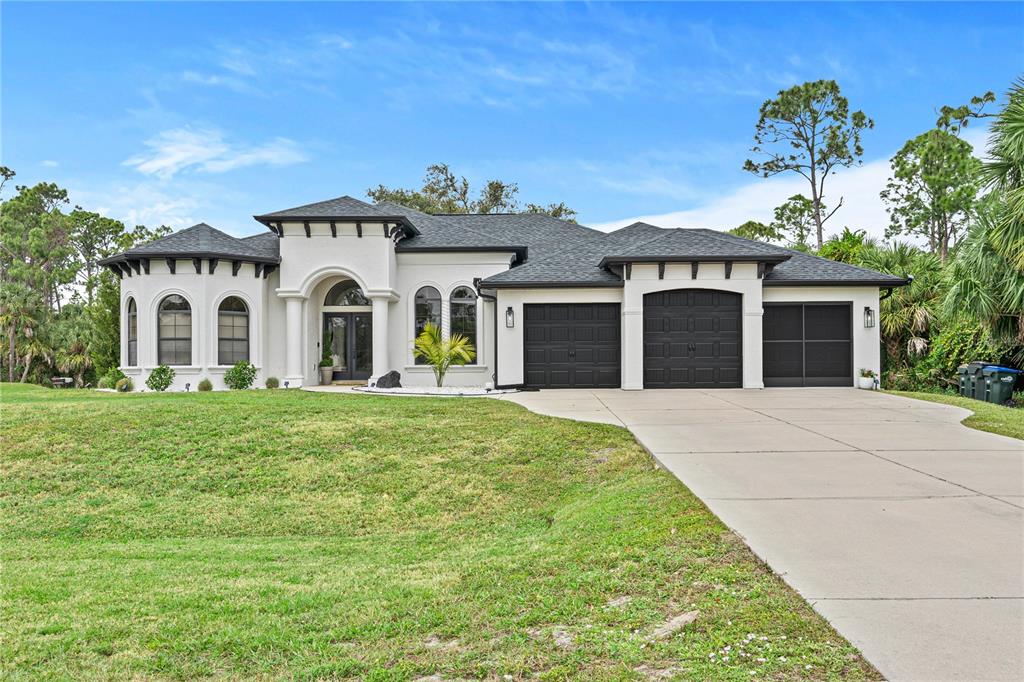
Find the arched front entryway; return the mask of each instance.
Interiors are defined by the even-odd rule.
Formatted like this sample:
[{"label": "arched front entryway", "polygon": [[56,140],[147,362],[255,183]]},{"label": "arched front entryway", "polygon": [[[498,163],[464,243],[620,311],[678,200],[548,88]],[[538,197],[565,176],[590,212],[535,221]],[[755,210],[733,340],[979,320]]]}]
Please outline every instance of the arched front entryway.
[{"label": "arched front entryway", "polygon": [[373,323],[372,304],[360,287],[358,283],[350,279],[342,279],[329,284],[321,306],[321,367],[327,366],[331,368],[333,381],[364,381],[371,377],[373,366]]},{"label": "arched front entryway", "polygon": [[707,289],[679,289],[645,294],[643,300],[644,388],[737,388],[742,386],[742,296],[738,293]]}]

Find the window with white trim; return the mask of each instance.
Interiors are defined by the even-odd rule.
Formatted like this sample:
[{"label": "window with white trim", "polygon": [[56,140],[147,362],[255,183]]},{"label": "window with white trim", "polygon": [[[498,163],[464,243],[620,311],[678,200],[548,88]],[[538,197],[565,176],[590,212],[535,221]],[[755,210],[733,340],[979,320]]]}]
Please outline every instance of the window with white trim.
[{"label": "window with white trim", "polygon": [[244,301],[237,297],[231,296],[223,300],[218,309],[218,365],[234,365],[238,361],[249,361],[249,311]]}]

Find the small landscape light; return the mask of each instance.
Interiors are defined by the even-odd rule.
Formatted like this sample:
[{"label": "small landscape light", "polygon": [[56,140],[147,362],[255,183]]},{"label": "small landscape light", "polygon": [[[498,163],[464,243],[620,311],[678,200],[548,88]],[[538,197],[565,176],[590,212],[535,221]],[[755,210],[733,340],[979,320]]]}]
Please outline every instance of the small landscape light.
[{"label": "small landscape light", "polygon": [[185,386],[185,391],[188,392],[189,392],[190,388],[190,383],[186,383]]},{"label": "small landscape light", "polygon": [[289,386],[289,381],[285,381],[284,383],[284,387],[287,389]]}]

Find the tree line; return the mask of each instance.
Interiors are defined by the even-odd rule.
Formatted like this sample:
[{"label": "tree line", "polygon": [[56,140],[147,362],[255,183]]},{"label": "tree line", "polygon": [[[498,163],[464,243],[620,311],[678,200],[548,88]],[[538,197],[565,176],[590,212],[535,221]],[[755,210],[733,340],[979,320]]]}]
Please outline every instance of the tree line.
[{"label": "tree line", "polygon": [[[825,227],[844,204],[841,196],[831,210],[825,202],[827,181],[840,169],[861,164],[861,136],[874,127],[874,121],[861,111],[852,111],[835,81],[813,81],[785,90],[762,105],[751,150],[759,159],[747,159],[743,169],[765,178],[790,172],[806,179],[810,196],[796,194],[774,210],[772,222],[748,221],[729,231],[743,237],[782,244],[830,259],[913,278],[911,285],[896,290],[881,305],[880,328],[885,353],[886,385],[895,388],[950,388],[954,383],[958,364],[975,359],[1024,363],[1024,79],[1012,83],[998,112],[986,110],[997,101],[993,91],[982,94],[959,106],[940,106],[935,126],[908,140],[890,160],[891,175],[880,195],[890,217],[883,244],[866,236],[866,230],[847,228],[825,239]],[[974,120],[992,119],[985,162],[978,159],[960,133]],[[924,247],[898,240],[902,237],[916,238]]]},{"label": "tree line", "polygon": [[[123,223],[76,206],[69,210],[68,191],[45,181],[32,186],[16,186],[14,195],[0,203],[0,338],[3,342],[0,354],[0,376],[9,381],[46,383],[56,373],[72,376],[79,387],[105,376],[117,377],[120,358],[119,285],[117,277],[97,264],[102,258],[170,233],[169,226],[150,229],[140,225],[128,230]],[[0,166],[0,195],[16,174],[10,168]]]}]

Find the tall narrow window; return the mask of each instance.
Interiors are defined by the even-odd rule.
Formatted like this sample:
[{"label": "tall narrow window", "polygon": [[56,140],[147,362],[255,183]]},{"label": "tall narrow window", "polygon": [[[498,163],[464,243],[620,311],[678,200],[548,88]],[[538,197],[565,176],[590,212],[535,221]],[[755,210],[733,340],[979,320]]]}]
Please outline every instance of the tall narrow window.
[{"label": "tall narrow window", "polygon": [[218,365],[234,365],[238,361],[249,361],[249,313],[245,304],[239,297],[228,297],[220,305],[218,311]]},{"label": "tall narrow window", "polygon": [[[418,290],[415,297],[415,336],[419,336],[427,324],[441,326],[441,295],[435,287],[425,286]],[[415,364],[424,364],[424,360],[416,357]]]},{"label": "tall narrow window", "polygon": [[138,322],[137,307],[134,298],[129,298],[127,313],[127,365],[132,367],[137,366],[138,362],[137,348],[138,344]]},{"label": "tall narrow window", "polygon": [[[459,334],[464,335],[475,347],[476,341],[476,322],[477,300],[476,294],[471,288],[463,286],[455,289],[450,296],[450,332],[452,336]],[[471,364],[476,364],[475,360]]]},{"label": "tall narrow window", "polygon": [[192,360],[191,345],[192,328],[191,321],[191,310],[188,301],[178,294],[172,294],[163,299],[160,305],[158,315],[158,363],[169,365],[190,365]]}]

